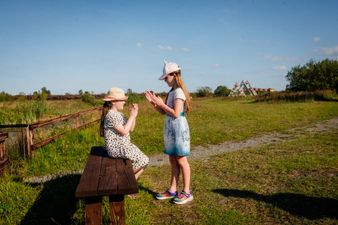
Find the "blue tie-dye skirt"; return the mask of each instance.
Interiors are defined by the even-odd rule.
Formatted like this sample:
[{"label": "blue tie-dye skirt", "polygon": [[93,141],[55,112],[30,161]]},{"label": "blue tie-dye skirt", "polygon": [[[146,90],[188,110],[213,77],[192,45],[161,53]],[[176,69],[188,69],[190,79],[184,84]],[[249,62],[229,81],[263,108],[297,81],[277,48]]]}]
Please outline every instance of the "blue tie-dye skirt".
[{"label": "blue tie-dye skirt", "polygon": [[177,118],[172,117],[167,115],[166,117],[164,129],[164,148],[165,146],[164,152],[165,154],[179,156],[188,156],[190,153],[190,133],[188,123],[185,117],[183,111],[180,116]]}]

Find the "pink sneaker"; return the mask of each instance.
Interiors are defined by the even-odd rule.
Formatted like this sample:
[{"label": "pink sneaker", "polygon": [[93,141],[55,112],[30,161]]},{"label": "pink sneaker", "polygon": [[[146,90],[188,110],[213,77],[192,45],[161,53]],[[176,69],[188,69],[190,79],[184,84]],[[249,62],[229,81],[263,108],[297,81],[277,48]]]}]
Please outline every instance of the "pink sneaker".
[{"label": "pink sneaker", "polygon": [[185,203],[189,202],[193,200],[193,196],[190,192],[190,194],[185,193],[187,192],[182,191],[181,193],[174,198],[173,202],[176,204],[187,204]]},{"label": "pink sneaker", "polygon": [[175,198],[177,196],[177,192],[172,193],[168,190],[164,191],[166,192],[159,193],[156,195],[156,199],[160,200],[171,199]]}]

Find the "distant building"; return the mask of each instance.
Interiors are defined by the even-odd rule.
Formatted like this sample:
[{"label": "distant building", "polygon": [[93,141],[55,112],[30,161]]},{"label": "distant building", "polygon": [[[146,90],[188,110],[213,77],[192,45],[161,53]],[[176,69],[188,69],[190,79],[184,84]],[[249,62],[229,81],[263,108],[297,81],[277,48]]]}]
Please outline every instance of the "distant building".
[{"label": "distant building", "polygon": [[236,82],[229,95],[230,97],[247,96],[256,96],[257,94],[257,92],[252,88],[250,83],[249,82],[249,81],[243,81],[239,84]]},{"label": "distant building", "polygon": [[240,85],[236,82],[231,90],[230,94],[229,95],[230,97],[247,96],[255,96],[262,93],[270,93],[275,92],[277,91],[273,88],[253,88],[250,83],[249,81],[241,81]]}]

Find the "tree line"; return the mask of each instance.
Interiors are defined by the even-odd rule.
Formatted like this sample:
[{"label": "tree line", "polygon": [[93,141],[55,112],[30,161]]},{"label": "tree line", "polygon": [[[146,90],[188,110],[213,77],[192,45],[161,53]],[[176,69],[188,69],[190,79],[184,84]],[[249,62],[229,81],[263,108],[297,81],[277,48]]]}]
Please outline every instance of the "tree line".
[{"label": "tree line", "polygon": [[[286,91],[291,92],[295,92],[304,91],[311,92],[323,90],[330,90],[334,91],[338,94],[338,60],[333,60],[327,59],[317,62],[311,59],[304,65],[299,65],[292,67],[285,77],[288,82],[286,87]],[[201,87],[197,89],[195,93],[191,93],[197,97],[220,96],[228,96],[231,91],[227,86],[223,85],[219,85],[214,91],[209,87]],[[42,99],[46,99],[47,97],[52,95],[50,90],[43,86],[40,91],[35,91],[31,97],[33,99],[37,100]],[[93,99],[94,94],[87,91],[79,90],[79,98],[80,98],[93,104],[97,104],[94,98]],[[11,95],[2,91],[0,94],[0,101],[6,101],[16,99]],[[136,93],[133,93],[131,89],[128,89],[128,94],[134,94],[136,99]],[[25,93],[19,93],[19,96],[25,96]],[[72,95],[67,93],[64,95]]]},{"label": "tree line", "polygon": [[[304,65],[299,65],[292,67],[285,77],[288,82],[285,90],[288,92],[311,92],[329,90],[334,91],[338,94],[338,60],[331,60],[327,59],[317,62],[312,59]],[[203,87],[199,88],[195,94],[199,97],[203,97],[215,95],[216,96],[228,96],[231,90],[226,87],[221,85],[217,87],[214,91],[209,87]]]}]

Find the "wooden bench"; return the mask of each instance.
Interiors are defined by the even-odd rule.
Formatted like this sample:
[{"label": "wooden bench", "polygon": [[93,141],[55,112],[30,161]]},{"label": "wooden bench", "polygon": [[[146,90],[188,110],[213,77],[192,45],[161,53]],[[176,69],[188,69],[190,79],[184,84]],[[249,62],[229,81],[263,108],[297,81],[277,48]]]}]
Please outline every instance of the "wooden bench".
[{"label": "wooden bench", "polygon": [[85,224],[102,224],[102,196],[109,196],[109,212],[110,224],[125,224],[124,195],[137,193],[138,189],[134,174],[130,160],[113,158],[109,158],[106,151],[103,147],[92,147],[91,151],[89,156],[83,173],[78,184],[75,195],[78,198],[84,198],[85,202]]}]

